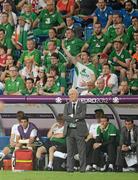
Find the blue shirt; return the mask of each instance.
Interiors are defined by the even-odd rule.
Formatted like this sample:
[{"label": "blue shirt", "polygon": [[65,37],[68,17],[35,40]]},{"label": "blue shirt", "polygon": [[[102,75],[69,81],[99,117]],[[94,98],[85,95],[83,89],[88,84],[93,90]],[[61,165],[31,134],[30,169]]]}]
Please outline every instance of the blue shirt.
[{"label": "blue shirt", "polygon": [[131,24],[132,17],[136,16],[137,18],[138,16],[138,12],[137,11],[133,9],[130,13],[124,9],[121,9],[119,13],[120,13],[120,14],[123,18],[123,22],[126,28],[128,28]]},{"label": "blue shirt", "polygon": [[102,28],[104,28],[106,25],[108,20],[108,16],[113,14],[113,11],[111,7],[107,7],[103,10],[102,10],[98,8],[97,7],[93,15],[97,17],[99,22],[102,24]]}]

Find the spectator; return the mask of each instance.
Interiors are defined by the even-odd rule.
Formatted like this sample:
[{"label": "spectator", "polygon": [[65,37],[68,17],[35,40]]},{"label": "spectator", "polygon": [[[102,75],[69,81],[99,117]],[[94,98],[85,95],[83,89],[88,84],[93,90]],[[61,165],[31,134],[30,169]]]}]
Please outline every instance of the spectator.
[{"label": "spectator", "polygon": [[101,53],[99,57],[99,62],[102,66],[103,65],[108,63],[108,55],[105,53]]},{"label": "spectator", "polygon": [[33,38],[32,37],[31,31],[28,30],[31,30],[27,28],[29,27],[25,25],[27,25],[26,22],[25,17],[21,16],[19,16],[18,19],[17,26],[14,31],[12,37],[12,42],[16,49],[17,52],[18,50],[17,59],[19,55],[20,58],[22,48],[24,50],[28,49],[27,48],[27,39]]},{"label": "spectator", "polygon": [[134,40],[134,32],[137,31],[138,31],[138,17],[132,17],[132,23],[130,24],[133,24],[129,26],[127,30],[128,37],[130,38],[130,42],[132,40]]},{"label": "spectator", "polygon": [[94,24],[99,21],[101,23],[103,30],[102,29],[103,33],[105,33],[110,25],[111,25],[112,21],[112,17],[113,11],[111,7],[106,6],[106,1],[104,0],[98,0],[97,7],[95,11],[94,12],[93,17],[94,15],[93,20],[93,22]]},{"label": "spectator", "polygon": [[69,97],[69,102],[65,104],[64,111],[64,117],[65,121],[64,134],[66,136],[67,148],[67,171],[69,172],[73,172],[74,170],[74,148],[77,144],[77,149],[79,154],[80,164],[80,172],[85,172],[86,168],[86,151],[85,138],[88,134],[88,131],[87,126],[85,120],[86,108],[86,104],[81,103],[83,102],[78,101],[78,92],[77,90],[72,88],[73,89],[70,89],[68,93]]},{"label": "spectator", "polygon": [[77,68],[76,77],[73,77],[77,79],[75,81],[74,79],[74,84],[73,86],[78,88],[79,93],[80,93],[84,90],[87,90],[87,83],[90,82],[95,82],[96,77],[94,67],[91,62],[90,64],[89,62],[89,53],[85,51],[83,52],[81,52],[81,58],[79,62],[77,59],[78,58],[73,57],[67,50],[64,46],[64,42],[62,45],[62,47],[65,53],[69,59],[75,66]]},{"label": "spectator", "polygon": [[112,95],[112,91],[110,87],[106,86],[104,78],[98,78],[96,82],[96,88],[92,89],[91,92],[92,95],[98,95],[96,96],[105,95]]},{"label": "spectator", "polygon": [[28,78],[31,78],[35,80],[33,81],[35,81],[38,74],[38,71],[39,67],[35,65],[33,59],[27,58],[25,58],[24,62],[24,66],[19,72],[20,76],[21,74],[22,79],[24,79],[24,80]]},{"label": "spectator", "polygon": [[39,163],[39,165],[41,160],[42,162],[42,159],[41,158],[43,153],[48,153],[49,155],[49,161],[47,169],[48,170],[50,171],[53,170],[53,166],[54,154],[55,151],[60,151],[64,153],[66,153],[66,140],[63,134],[64,126],[64,119],[62,114],[59,114],[57,117],[57,122],[53,124],[49,131],[48,132],[47,137],[48,135],[48,141],[43,145],[45,146],[42,146],[37,149],[37,153],[36,154],[37,160]]},{"label": "spectator", "polygon": [[65,36],[64,45],[66,49],[70,52],[72,56],[74,56],[78,55],[81,51],[81,49],[84,43],[80,38],[75,37],[75,35],[73,29],[66,29]]},{"label": "spectator", "polygon": [[9,14],[5,12],[4,11],[1,15],[2,21],[1,19],[0,30],[2,27],[5,31],[5,35],[7,39],[10,39],[12,35],[14,28],[9,22],[8,20]]},{"label": "spectator", "polygon": [[[32,0],[28,0],[27,2],[31,4],[32,6],[32,11],[37,14],[39,14],[42,8],[46,8],[46,0],[38,0],[36,1]],[[18,2],[17,7],[19,10],[22,10],[22,8],[24,5],[25,3],[26,5],[26,1],[27,0],[22,0]]]},{"label": "spectator", "polygon": [[52,65],[49,69],[49,72],[47,73],[47,77],[51,76],[55,77],[55,83],[57,87],[59,87],[62,94],[62,95],[66,94],[67,88],[67,86],[65,76],[61,75],[63,74],[63,71],[60,75],[60,71],[59,71],[57,66],[56,65]]},{"label": "spectator", "polygon": [[5,69],[7,57],[7,48],[4,46],[0,46],[0,75],[1,73],[4,69]]},{"label": "spectator", "polygon": [[[117,153],[116,166],[117,164],[118,170],[119,172],[123,170],[123,167],[127,166],[126,165],[125,156],[127,156],[127,154],[136,153],[137,161],[138,159],[138,145],[137,147],[138,139],[138,126],[135,125],[133,120],[129,118],[130,119],[126,119],[125,122],[124,126],[121,130],[120,146],[119,147]],[[136,163],[137,165],[138,163],[138,162]]]},{"label": "spectator", "polygon": [[24,88],[24,83],[23,79],[19,76],[18,72],[18,68],[15,66],[13,66],[9,68],[10,77],[9,78],[5,80],[5,87],[4,94],[7,95],[19,95],[20,93]]},{"label": "spectator", "polygon": [[118,95],[130,95],[131,94],[130,89],[128,85],[128,82],[125,80],[121,82],[118,89]]},{"label": "spectator", "polygon": [[60,13],[58,13],[55,9],[55,4],[53,0],[47,0],[46,3],[47,5],[47,9],[43,9],[37,18],[34,22],[33,24],[33,28],[35,28],[39,22],[39,26],[35,29],[34,30],[34,35],[37,36],[44,35],[48,35],[48,33],[49,29],[54,28],[55,28],[57,32],[58,32],[64,28],[65,26],[65,24],[62,18]]},{"label": "spectator", "polygon": [[91,95],[91,91],[95,88],[95,83],[90,81],[88,82],[87,83],[87,90],[82,91],[80,95],[82,96],[82,95],[86,96],[84,95]]},{"label": "spectator", "polygon": [[75,5],[75,1],[73,0],[58,0],[56,5],[57,9],[57,11],[61,13],[63,18],[65,19],[65,18],[73,15],[74,13]]},{"label": "spectator", "polygon": [[57,49],[60,50],[61,46],[61,40],[57,38],[57,34],[56,29],[52,28],[50,29],[49,30],[48,34],[48,38],[43,44],[43,48],[45,51],[48,50],[48,42],[53,41],[55,41]]},{"label": "spectator", "polygon": [[1,79],[0,77],[1,81],[5,81],[6,79],[10,77],[9,70],[10,67],[14,66],[14,60],[12,55],[7,55],[7,57],[5,67],[1,75]]},{"label": "spectator", "polygon": [[102,32],[102,28],[100,23],[98,22],[97,21],[94,25],[94,32],[93,34],[84,45],[81,50],[82,51],[84,51],[88,49],[89,47],[90,54],[93,55],[100,53],[102,53],[105,47],[108,42],[107,38],[106,37]]},{"label": "spectator", "polygon": [[47,81],[44,87],[39,89],[39,90],[38,94],[41,95],[62,95],[61,90],[59,85],[58,87],[55,81],[55,77],[51,76],[50,75],[47,79]]},{"label": "spectator", "polygon": [[124,49],[126,49],[127,48],[129,43],[130,43],[130,40],[128,36],[125,32],[125,28],[123,24],[117,24],[115,29],[116,35],[116,37],[112,40],[111,38],[111,42],[109,39],[109,42],[106,47],[105,46],[104,52],[110,52],[111,49],[113,45],[113,43],[116,39],[120,39],[123,43]]},{"label": "spectator", "polygon": [[[135,53],[136,53],[136,44],[138,44],[138,31],[135,31],[133,34],[133,40],[130,42],[129,47],[129,53],[132,55]],[[133,57],[135,58],[135,56],[132,56]]]},{"label": "spectator", "polygon": [[83,32],[83,28],[81,24],[76,22],[75,21],[73,16],[68,16],[70,17],[66,17],[66,28],[68,29],[72,29],[74,31],[75,35],[75,37],[83,39],[83,34],[84,36]]},{"label": "spectator", "polygon": [[98,78],[102,72],[102,63],[100,61],[101,59],[100,58],[105,56],[102,55],[103,53],[99,55],[97,54],[93,56],[91,56],[91,61],[94,67],[95,71],[96,78]]},{"label": "spectator", "polygon": [[57,53],[52,53],[51,56],[51,64],[46,68],[47,74],[48,76],[51,66],[53,66],[57,67],[58,73],[59,76],[63,78],[65,78],[66,72],[66,68],[64,64],[60,63],[59,58]]},{"label": "spectator", "polygon": [[109,57],[109,61],[107,62],[111,63],[111,65],[114,69],[114,73],[117,74],[118,77],[120,81],[124,80],[126,76],[126,70],[129,68],[131,60],[131,57],[128,51],[123,48],[123,43],[121,39],[120,38],[116,38],[114,41],[113,45],[114,49],[110,54]]},{"label": "spectator", "polygon": [[30,29],[31,28],[33,23],[37,17],[36,13],[33,12],[32,5],[30,4],[24,4],[23,9],[24,7],[24,11],[25,12],[21,13],[21,17],[22,15],[25,19],[25,20],[28,24],[29,28],[27,29]]},{"label": "spectator", "polygon": [[138,76],[134,73],[132,69],[131,68],[128,72],[127,70],[127,78],[126,79],[128,83],[128,85],[130,89],[130,93],[133,95],[137,95],[138,93]]},{"label": "spectator", "polygon": [[7,47],[7,54],[11,54],[13,49],[11,48],[13,48],[12,44],[11,39],[7,38],[9,39],[6,38],[6,34],[4,29],[0,29],[0,45],[5,45],[3,46]]},{"label": "spectator", "polygon": [[83,0],[79,1],[76,2],[79,2],[80,9],[80,13],[78,13],[84,15],[88,15],[88,16],[92,14],[95,10],[96,8],[97,0]]},{"label": "spectator", "polygon": [[49,41],[48,44],[48,51],[47,49],[43,51],[44,56],[44,60],[43,64],[46,68],[47,67],[51,65],[51,56],[53,53],[57,53],[58,55],[59,63],[64,64],[66,64],[66,59],[63,53],[57,49],[56,42],[52,40],[53,41]]},{"label": "spectator", "polygon": [[22,54],[21,55],[20,59],[18,60],[17,65],[19,67],[24,65],[25,58],[26,59],[30,59],[30,61],[33,61],[33,64],[39,66],[42,64],[41,59],[41,55],[42,55],[40,51],[39,50],[35,48],[36,44],[35,40],[34,39],[31,39],[27,40],[27,50],[24,50]]},{"label": "spectator", "polygon": [[116,37],[117,36],[116,31],[116,25],[123,23],[122,22],[122,18],[120,14],[116,12],[114,13],[113,14],[113,22],[108,28],[107,33],[106,31],[106,35],[108,39],[108,40],[112,42]]},{"label": "spectator", "polygon": [[43,88],[47,80],[47,77],[45,72],[45,68],[43,67],[39,67],[38,72],[38,76],[37,74],[35,85],[38,91],[40,88]]},{"label": "spectator", "polygon": [[21,95],[28,96],[34,95],[38,95],[37,89],[34,85],[34,79],[30,78],[27,78],[25,81],[25,90],[24,88],[21,92]]},{"label": "spectator", "polygon": [[112,89],[112,94],[117,94],[118,90],[118,79],[116,75],[117,74],[111,73],[111,69],[109,64],[104,64],[102,68],[102,73],[98,78],[98,79],[103,78],[105,82],[105,86],[106,86]]},{"label": "spectator", "polygon": [[4,1],[3,6],[3,12],[7,13],[9,15],[8,18],[9,18],[9,22],[13,27],[16,26],[17,22],[17,15],[13,12],[13,8],[12,3],[11,1]]},{"label": "spectator", "polygon": [[102,153],[106,152],[108,156],[107,167],[107,171],[113,171],[115,166],[116,155],[116,151],[117,143],[116,145],[117,140],[117,136],[118,132],[117,128],[111,123],[109,121],[108,117],[105,115],[103,115],[100,119],[100,124],[97,129],[97,134],[95,142],[93,146],[93,153],[92,162],[93,164],[92,169],[93,167],[92,171],[96,171],[98,166],[102,167],[104,168],[100,170],[105,170],[105,165],[103,161],[102,160],[101,153]]},{"label": "spectator", "polygon": [[133,2],[131,0],[127,0],[126,2],[125,0],[124,6],[125,8],[120,10],[120,13],[123,18],[123,22],[126,28],[128,28],[131,24],[132,17],[135,17],[133,16],[138,17],[138,12],[134,9]]}]

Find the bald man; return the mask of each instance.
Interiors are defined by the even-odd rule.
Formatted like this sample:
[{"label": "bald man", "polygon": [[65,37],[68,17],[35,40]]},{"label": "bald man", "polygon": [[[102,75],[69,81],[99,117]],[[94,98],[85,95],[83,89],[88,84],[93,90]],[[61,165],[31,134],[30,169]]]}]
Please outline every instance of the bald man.
[{"label": "bald man", "polygon": [[86,168],[86,149],[85,138],[88,134],[88,131],[87,126],[85,121],[86,109],[86,104],[85,104],[78,100],[78,91],[75,89],[73,88],[69,90],[68,94],[69,98],[69,102],[65,104],[64,111],[64,117],[65,121],[64,130],[64,135],[66,136],[67,150],[67,171],[70,172],[74,172],[74,160],[75,148],[77,145],[77,150],[79,154],[80,164],[80,172],[85,172]]}]

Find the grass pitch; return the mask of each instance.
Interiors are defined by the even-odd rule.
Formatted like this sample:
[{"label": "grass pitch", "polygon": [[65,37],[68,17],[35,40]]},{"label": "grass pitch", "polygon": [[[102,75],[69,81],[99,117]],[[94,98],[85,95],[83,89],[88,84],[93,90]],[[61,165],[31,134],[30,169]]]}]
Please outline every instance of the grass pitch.
[{"label": "grass pitch", "polygon": [[1,171],[0,174],[0,180],[138,180],[138,173],[99,173],[95,172],[85,173],[73,172],[75,173],[59,172],[53,172],[41,171],[37,171],[19,172],[5,171]]}]

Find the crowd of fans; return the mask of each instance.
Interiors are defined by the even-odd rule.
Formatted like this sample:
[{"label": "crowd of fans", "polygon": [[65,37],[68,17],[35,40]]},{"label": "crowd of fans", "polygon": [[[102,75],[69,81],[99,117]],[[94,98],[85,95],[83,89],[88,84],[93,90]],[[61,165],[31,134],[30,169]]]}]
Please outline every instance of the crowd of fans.
[{"label": "crowd of fans", "polygon": [[84,0],[80,2],[72,0],[15,0],[9,1],[0,0],[0,87],[0,95],[66,95],[69,88],[73,86],[78,89],[80,95],[134,95],[138,94],[138,12],[135,3],[129,0],[125,1],[109,1],[101,0],[93,1],[93,3],[89,0],[87,4],[93,4],[93,8],[85,6]]}]

